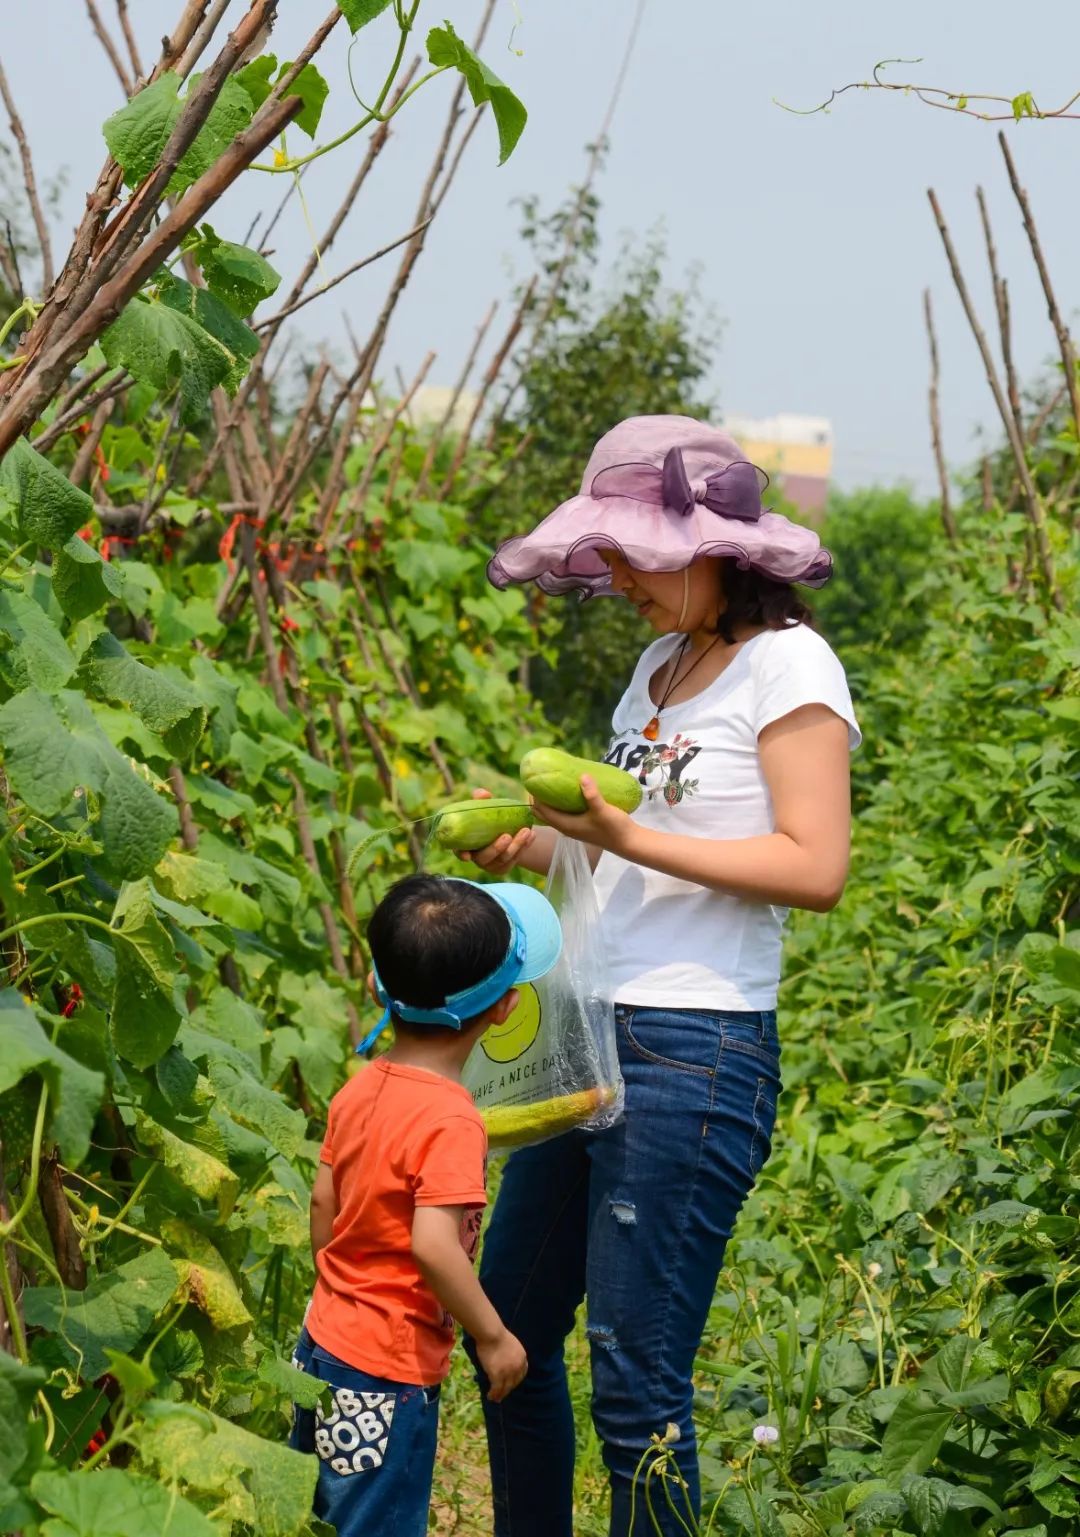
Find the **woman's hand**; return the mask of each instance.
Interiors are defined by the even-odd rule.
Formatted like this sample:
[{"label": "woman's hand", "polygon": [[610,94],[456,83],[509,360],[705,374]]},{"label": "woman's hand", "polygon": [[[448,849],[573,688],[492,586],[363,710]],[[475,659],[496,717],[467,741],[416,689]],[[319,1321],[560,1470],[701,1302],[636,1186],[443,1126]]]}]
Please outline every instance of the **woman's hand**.
[{"label": "woman's hand", "polygon": [[[526,864],[526,868],[536,869],[535,862],[523,860],[524,853],[534,844],[536,837],[533,827],[524,827],[515,835],[504,834],[484,848],[469,852],[461,852],[458,857],[464,861],[473,863],[479,868],[492,875],[504,875],[520,863]],[[491,798],[491,792],[483,789],[472,791],[472,798],[480,800]]]},{"label": "woman's hand", "polygon": [[586,774],[580,779],[580,787],[586,803],[586,810],[580,813],[565,813],[534,801],[534,809],[545,824],[567,836],[586,843],[596,848],[617,854],[622,850],[634,825],[630,815],[604,800],[593,778]]}]

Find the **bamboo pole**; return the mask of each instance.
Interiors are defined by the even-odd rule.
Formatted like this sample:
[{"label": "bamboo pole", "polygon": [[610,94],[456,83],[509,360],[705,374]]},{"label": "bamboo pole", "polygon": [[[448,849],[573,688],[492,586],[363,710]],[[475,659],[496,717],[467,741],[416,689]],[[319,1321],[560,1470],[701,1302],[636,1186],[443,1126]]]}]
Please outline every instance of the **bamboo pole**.
[{"label": "bamboo pole", "polygon": [[1050,601],[1061,611],[1064,607],[1064,601],[1057,585],[1044,510],[1030,472],[1025,446],[1002,390],[990,348],[974,307],[945,218],[933,189],[928,189],[928,196],[942,240],[954,282],[984,365],[985,373],[1012,451],[1023,493],[1024,507],[1032,528],[1040,572]]},{"label": "bamboo pole", "polygon": [[1013,158],[1004,133],[999,133],[999,141],[1005,161],[1011,186],[1021,211],[1024,225],[1043,289],[1049,316],[1059,346],[1075,432],[1080,433],[1080,385],[1077,378],[1077,360],[1070,332],[1062,317],[1050,278],[1027,193],[1021,185]]}]

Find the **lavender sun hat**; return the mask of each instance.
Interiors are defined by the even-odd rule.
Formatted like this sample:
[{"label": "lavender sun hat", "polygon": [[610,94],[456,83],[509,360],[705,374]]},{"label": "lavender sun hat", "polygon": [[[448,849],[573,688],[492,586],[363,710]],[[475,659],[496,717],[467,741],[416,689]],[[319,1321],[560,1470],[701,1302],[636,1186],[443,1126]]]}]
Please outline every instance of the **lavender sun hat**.
[{"label": "lavender sun hat", "polygon": [[500,546],[488,565],[488,579],[498,588],[535,581],[543,591],[554,594],[580,589],[584,598],[611,593],[610,574],[599,552],[614,549],[633,568],[644,572],[680,571],[703,557],[723,557],[780,582],[822,587],[832,573],[832,558],[813,531],[762,507],[761,492],[769,482],[763,471],[748,462],[733,439],[720,430],[683,415],[637,416],[619,423],[599,440],[590,457],[579,494],[563,503],[528,534],[509,539]]}]

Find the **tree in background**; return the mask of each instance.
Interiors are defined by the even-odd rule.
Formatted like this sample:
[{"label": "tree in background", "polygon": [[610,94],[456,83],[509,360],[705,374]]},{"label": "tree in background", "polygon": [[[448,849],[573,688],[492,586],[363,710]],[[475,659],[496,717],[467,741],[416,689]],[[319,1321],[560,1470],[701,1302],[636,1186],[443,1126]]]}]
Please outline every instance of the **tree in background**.
[{"label": "tree in background", "polygon": [[846,660],[851,649],[887,645],[894,649],[905,649],[920,635],[926,621],[918,603],[910,601],[928,566],[944,557],[945,542],[938,513],[932,505],[916,501],[908,490],[873,488],[831,495],[821,538],[836,560],[836,578],[810,598],[817,625]]},{"label": "tree in background", "polygon": [[[597,259],[596,200],[590,196],[541,219],[534,204],[526,204],[524,236],[533,248],[541,274],[560,278],[556,300],[526,344],[517,387],[504,429],[515,444],[526,430],[529,444],[481,515],[485,535],[494,543],[532,527],[578,489],[585,464],[597,439],[622,419],[637,414],[681,413],[708,416],[713,408],[702,384],[716,343],[718,326],[691,282],[684,292],[671,292],[663,283],[664,243],[655,234],[639,247],[626,245],[604,289],[593,287]],[[571,598],[555,601],[533,592],[529,604],[538,646],[523,671],[530,688],[568,747],[595,748],[606,742],[617,695],[646,639],[638,618],[624,605],[601,600],[583,604]],[[559,273],[559,247],[566,241],[569,210],[581,208],[572,256]],[[611,694],[595,681],[611,677]]]}]

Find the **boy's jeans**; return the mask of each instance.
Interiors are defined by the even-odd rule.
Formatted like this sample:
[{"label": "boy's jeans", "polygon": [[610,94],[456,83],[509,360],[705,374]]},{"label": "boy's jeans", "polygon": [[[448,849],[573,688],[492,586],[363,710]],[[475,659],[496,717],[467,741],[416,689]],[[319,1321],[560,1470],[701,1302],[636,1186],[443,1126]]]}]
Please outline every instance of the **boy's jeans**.
[{"label": "boy's jeans", "polygon": [[303,1328],[293,1364],[335,1388],[331,1413],[295,1407],[291,1447],[319,1456],[319,1474],[314,1505],[315,1515],[336,1527],[339,1537],[425,1537],[437,1440],[440,1390],[380,1379],[353,1368],[317,1345]]},{"label": "boy's jeans", "polygon": [[529,1357],[529,1376],[501,1405],[484,1401],[493,1481],[495,1537],[571,1537],[575,1430],[562,1349],[586,1293],[593,1385],[592,1414],[612,1486],[611,1537],[683,1537],[694,1526],[683,1491],[669,1482],[673,1511],[659,1479],[650,1480],[654,1521],[647,1512],[643,1477],[634,1478],[654,1434],[663,1436],[669,1423],[679,1431],[672,1448],[695,1511],[700,1500],[691,1376],[734,1220],[769,1152],[780,1079],[775,1013],[725,1013],[619,1007],[616,1011],[621,1063],[626,1083],[626,1115],[617,1126],[598,1134],[572,1133],[513,1153],[506,1165],[482,1255],[481,1282],[505,1323],[521,1340]]}]

